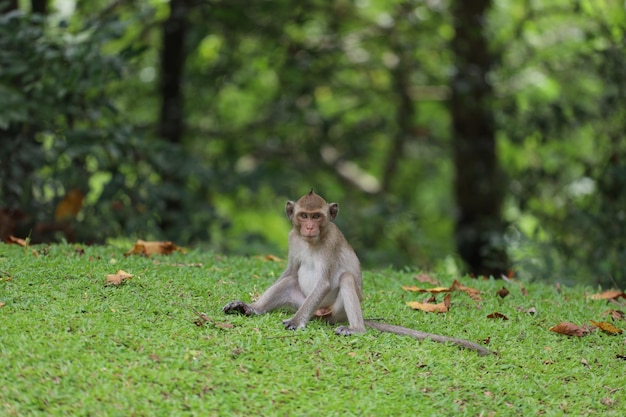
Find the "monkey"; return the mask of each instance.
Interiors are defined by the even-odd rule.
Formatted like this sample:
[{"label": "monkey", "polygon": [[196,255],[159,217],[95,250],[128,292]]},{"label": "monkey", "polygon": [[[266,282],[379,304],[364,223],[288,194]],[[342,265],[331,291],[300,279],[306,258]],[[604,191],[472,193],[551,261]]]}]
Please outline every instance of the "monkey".
[{"label": "monkey", "polygon": [[351,335],[364,332],[367,327],[377,330],[412,337],[419,340],[429,339],[441,343],[451,343],[475,351],[481,356],[494,353],[484,347],[467,340],[417,331],[412,329],[371,320],[364,320],[361,303],[363,297],[362,276],[359,259],[351,246],[334,222],[339,210],[338,203],[328,203],[312,190],[297,201],[287,201],[284,211],[292,224],[288,237],[288,257],[286,269],[280,276],[255,302],[248,304],[240,300],[233,301],[222,307],[225,314],[241,314],[247,316],[264,314],[279,308],[287,308],[296,313],[283,323],[287,330],[303,329],[312,318],[322,319],[332,325],[340,325],[334,329],[337,335]]}]

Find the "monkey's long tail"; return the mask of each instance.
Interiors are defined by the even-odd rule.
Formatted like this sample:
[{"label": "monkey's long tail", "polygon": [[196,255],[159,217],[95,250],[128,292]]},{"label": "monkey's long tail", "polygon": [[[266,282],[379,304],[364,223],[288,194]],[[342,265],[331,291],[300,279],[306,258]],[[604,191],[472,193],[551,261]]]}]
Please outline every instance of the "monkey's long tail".
[{"label": "monkey's long tail", "polygon": [[443,344],[451,343],[476,352],[481,356],[494,354],[495,353],[478,344],[468,340],[423,332],[403,327],[370,320],[365,320],[365,325],[373,329],[384,332],[388,332],[400,335],[408,336],[420,340],[429,339]]}]

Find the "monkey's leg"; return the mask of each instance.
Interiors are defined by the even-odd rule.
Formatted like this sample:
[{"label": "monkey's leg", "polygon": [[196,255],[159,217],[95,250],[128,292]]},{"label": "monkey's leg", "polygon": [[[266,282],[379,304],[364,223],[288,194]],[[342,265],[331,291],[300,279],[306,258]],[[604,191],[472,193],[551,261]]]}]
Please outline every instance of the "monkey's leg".
[{"label": "monkey's leg", "polygon": [[231,302],[223,307],[223,311],[228,314],[242,314],[247,316],[263,314],[274,309],[282,307],[289,307],[296,311],[302,304],[305,298],[299,288],[295,276],[287,275],[280,278],[262,294],[258,300],[251,304],[247,304],[239,300]]},{"label": "monkey's leg", "polygon": [[365,328],[357,284],[353,275],[347,272],[340,277],[340,287],[337,301],[335,305],[337,308],[336,319],[341,319],[342,314],[347,319],[349,326],[340,326],[335,329],[335,332],[340,335],[350,335],[356,333],[364,332]]},{"label": "monkey's leg", "polygon": [[319,308],[321,303],[330,292],[330,286],[329,279],[325,277],[319,280],[310,294],[306,298],[293,317],[287,320],[283,321],[283,323],[288,330],[294,330],[304,328],[311,317],[313,317],[315,311]]}]

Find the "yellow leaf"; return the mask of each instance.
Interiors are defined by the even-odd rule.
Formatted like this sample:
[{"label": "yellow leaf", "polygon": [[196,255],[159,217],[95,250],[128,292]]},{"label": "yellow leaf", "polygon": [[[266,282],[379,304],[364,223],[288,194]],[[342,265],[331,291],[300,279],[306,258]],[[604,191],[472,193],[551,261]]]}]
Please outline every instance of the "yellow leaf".
[{"label": "yellow leaf", "polygon": [[424,292],[432,293],[451,292],[450,288],[446,287],[436,287],[428,289],[421,288],[414,286],[402,286],[402,289],[406,291],[423,293]]},{"label": "yellow leaf", "polygon": [[406,302],[407,306],[413,309],[429,312],[442,313],[449,311],[450,303],[450,294],[447,294],[442,303],[434,304],[429,303],[413,302]]},{"label": "yellow leaf", "polygon": [[605,332],[613,335],[622,333],[622,330],[607,322],[598,322],[591,320],[591,322],[594,326],[599,328]]}]

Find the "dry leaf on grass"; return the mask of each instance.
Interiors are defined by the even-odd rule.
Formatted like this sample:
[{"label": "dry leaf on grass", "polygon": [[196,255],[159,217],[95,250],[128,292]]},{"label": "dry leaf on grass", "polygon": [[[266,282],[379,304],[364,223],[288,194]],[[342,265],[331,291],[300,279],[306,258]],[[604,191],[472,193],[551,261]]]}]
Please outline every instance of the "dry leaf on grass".
[{"label": "dry leaf on grass", "polygon": [[457,280],[455,280],[450,288],[452,290],[465,292],[471,298],[475,301],[481,301],[480,292],[479,290],[469,287],[463,285]]},{"label": "dry leaf on grass", "polygon": [[455,280],[450,287],[440,287],[428,288],[428,289],[415,286],[402,286],[402,289],[406,291],[423,293],[424,292],[433,294],[446,292],[459,291],[465,292],[467,294],[476,301],[481,301],[480,291],[476,289],[462,285],[458,280]]},{"label": "dry leaf on grass", "polygon": [[7,303],[1,302],[0,303],[0,308],[4,307],[6,304]]},{"label": "dry leaf on grass", "polygon": [[201,327],[206,323],[213,324],[215,327],[223,329],[231,329],[235,326],[230,323],[221,322],[217,322],[213,320],[206,314],[199,311],[191,306],[186,306],[189,308],[198,316],[193,322],[196,326]]},{"label": "dry leaf on grass", "polygon": [[580,337],[588,335],[590,331],[588,328],[582,327],[569,322],[562,322],[550,328],[549,330],[556,333],[563,334],[569,336],[575,336]]},{"label": "dry leaf on grass", "polygon": [[436,287],[427,289],[418,287],[416,286],[402,286],[402,289],[406,291],[423,293],[425,292],[434,294],[439,293],[445,292],[449,292],[452,290],[448,287]]},{"label": "dry leaf on grass", "polygon": [[278,257],[274,255],[270,254],[267,255],[263,258],[268,261],[279,262],[283,261]]},{"label": "dry leaf on grass", "polygon": [[623,311],[619,310],[609,309],[602,313],[602,316],[609,315],[610,315],[614,322],[615,321],[620,320],[624,320],[625,318],[625,314]]},{"label": "dry leaf on grass", "polygon": [[625,291],[617,290],[608,290],[601,293],[595,294],[590,296],[591,299],[596,300],[607,300],[616,299],[622,297],[622,298],[626,298],[626,293],[623,292]]},{"label": "dry leaf on grass", "polygon": [[487,314],[487,318],[491,319],[495,319],[510,320],[506,316],[498,312],[495,312],[488,315]]},{"label": "dry leaf on grass", "polygon": [[591,322],[594,326],[599,328],[603,331],[608,334],[614,335],[623,333],[622,332],[622,330],[607,322],[598,322],[591,320]]},{"label": "dry leaf on grass", "polygon": [[118,286],[124,282],[125,280],[133,278],[132,277],[132,275],[122,270],[118,270],[116,274],[111,274],[107,275],[107,278],[106,285],[111,285]]},{"label": "dry leaf on grass", "polygon": [[16,237],[12,235],[9,235],[6,239],[6,243],[11,244],[16,244],[25,247],[28,245],[28,242],[24,239]]},{"label": "dry leaf on grass", "polygon": [[496,294],[502,298],[505,298],[508,294],[509,296],[509,290],[504,287],[503,287],[497,291]]},{"label": "dry leaf on grass", "polygon": [[427,274],[419,274],[414,277],[418,282],[427,283],[429,283],[436,286],[440,285],[439,281],[436,279],[432,277]]},{"label": "dry leaf on grass", "polygon": [[179,247],[170,241],[144,241],[139,238],[132,249],[125,254],[125,256],[133,254],[138,254],[148,256],[159,254],[167,255],[177,251],[180,252],[184,252],[184,249]]},{"label": "dry leaf on grass", "polygon": [[413,302],[407,302],[406,304],[413,309],[429,312],[443,313],[449,311],[451,295],[447,294],[444,299],[443,303],[433,304],[429,303]]}]

